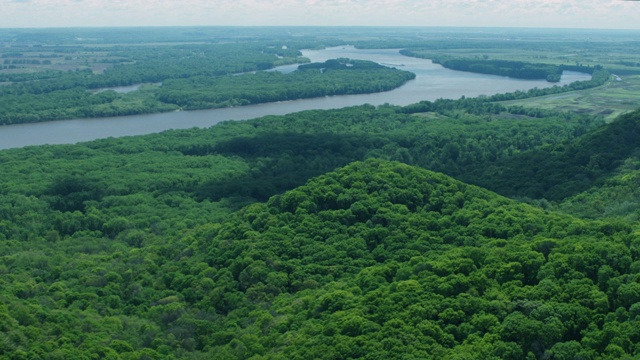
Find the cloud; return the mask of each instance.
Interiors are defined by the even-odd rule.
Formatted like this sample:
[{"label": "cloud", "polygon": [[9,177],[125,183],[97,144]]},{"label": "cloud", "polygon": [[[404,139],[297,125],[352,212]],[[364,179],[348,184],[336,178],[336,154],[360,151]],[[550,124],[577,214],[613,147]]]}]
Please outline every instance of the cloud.
[{"label": "cloud", "polygon": [[0,0],[3,16],[2,27],[49,26],[106,26],[217,25],[339,25],[454,26],[496,26],[629,28],[640,29],[640,5],[632,1],[610,0],[398,0],[188,0],[181,1],[175,0]]}]

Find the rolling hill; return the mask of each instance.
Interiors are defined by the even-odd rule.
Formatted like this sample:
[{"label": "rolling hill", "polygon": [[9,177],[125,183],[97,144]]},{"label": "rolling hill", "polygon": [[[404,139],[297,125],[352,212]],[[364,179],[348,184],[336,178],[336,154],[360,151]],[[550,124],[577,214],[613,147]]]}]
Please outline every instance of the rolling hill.
[{"label": "rolling hill", "polygon": [[[108,358],[185,358],[304,359],[475,358],[479,359],[564,358],[570,354],[593,358],[614,358],[637,354],[640,324],[640,237],[624,222],[584,220],[526,205],[430,171],[395,162],[369,159],[312,179],[303,186],[246,207],[221,223],[203,224],[163,242],[148,242],[139,249],[124,246],[122,241],[87,243],[83,249],[80,235],[47,244],[25,241],[25,249],[4,256],[3,275],[2,340],[4,356],[20,354],[27,358],[86,357],[96,353]],[[129,232],[126,239],[134,240],[144,234]]]}]

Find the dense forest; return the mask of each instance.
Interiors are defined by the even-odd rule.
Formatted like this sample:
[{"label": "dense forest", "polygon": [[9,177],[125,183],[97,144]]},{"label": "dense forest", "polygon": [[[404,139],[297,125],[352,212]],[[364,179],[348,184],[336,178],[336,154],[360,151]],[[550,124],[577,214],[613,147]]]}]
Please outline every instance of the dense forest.
[{"label": "dense forest", "polygon": [[[588,157],[608,156],[608,140],[618,146],[610,165],[593,174],[591,185],[604,184],[618,172],[616,165],[631,162],[638,142],[615,141],[614,133],[637,131],[638,111],[605,126],[597,117],[538,110],[528,114],[477,99],[435,101],[427,112],[417,112],[415,107],[367,106],[224,123],[205,130],[172,131],[141,137],[100,140],[79,145],[41,146],[0,152],[4,173],[1,196],[0,248],[3,295],[0,356],[7,358],[49,359],[99,356],[124,359],[155,358],[453,358],[474,353],[476,358],[561,358],[578,353],[587,358],[614,358],[637,354],[637,325],[639,238],[630,222],[595,213],[595,221],[550,210],[570,210],[580,196],[589,197],[582,182],[564,192],[568,205],[523,192],[513,194],[505,182],[496,182],[493,190],[527,198],[528,206],[420,167],[438,170],[471,182],[490,182],[495,173],[513,173],[519,158],[526,169],[530,156],[555,143],[554,156],[572,157],[581,146],[591,147]],[[562,185],[574,175],[558,164],[556,181]],[[538,184],[537,178],[524,176],[513,181]],[[622,216],[638,216],[633,207],[628,207]],[[576,162],[587,171],[593,166]],[[630,177],[628,168],[619,175]]]},{"label": "dense forest", "polygon": [[398,87],[416,76],[412,73],[362,61],[352,61],[344,59],[343,66],[330,68],[325,71],[325,67],[315,70],[300,70],[285,74],[276,71],[270,72],[261,71],[254,74],[231,75],[211,77],[203,76],[195,76],[182,79],[169,79],[164,81],[161,87],[151,85],[127,94],[119,94],[112,90],[91,93],[80,87],[41,93],[0,94],[0,124],[9,124],[89,117],[100,117],[139,114],[166,111],[216,108],[335,95],[368,93],[386,91]]},{"label": "dense forest", "polygon": [[[127,46],[117,45],[106,47],[89,48],[80,46],[69,46],[51,49],[51,52],[70,54],[74,57],[85,56],[85,65],[73,71],[45,71],[43,76],[39,71],[32,74],[40,79],[49,81],[32,82],[33,78],[18,72],[5,74],[4,80],[14,82],[9,86],[1,87],[2,95],[38,94],[81,87],[89,89],[159,82],[167,79],[182,78],[197,76],[216,76],[270,69],[276,66],[308,62],[308,59],[302,58],[299,51],[262,44],[215,44],[195,45],[191,44],[158,46]],[[113,64],[101,70],[89,66],[105,62]]]},{"label": "dense forest", "polygon": [[[415,74],[364,61],[344,59],[333,60],[316,68],[306,68],[285,74],[276,71],[236,74],[235,71],[245,72],[255,70],[256,66],[263,68],[270,68],[275,63],[250,63],[244,66],[236,62],[235,58],[228,59],[229,68],[201,70],[211,59],[203,58],[201,66],[191,61],[182,63],[174,69],[163,68],[162,63],[154,64],[145,63],[145,68],[123,65],[114,68],[104,74],[105,80],[86,71],[44,81],[17,83],[7,86],[0,87],[0,124],[13,124],[76,118],[116,116],[178,110],[187,110],[238,106],[259,103],[335,95],[370,93],[391,90],[414,78]],[[106,86],[118,86],[157,81],[162,81],[162,86],[152,85],[143,86],[140,90],[124,94],[111,90],[90,92],[86,90]],[[241,58],[243,54],[235,54]]]},{"label": "dense forest", "polygon": [[167,104],[174,104],[185,110],[238,106],[251,104],[327,96],[369,93],[387,91],[398,87],[415,77],[414,73],[390,68],[369,61],[342,59],[336,59],[321,63],[300,66],[299,70],[285,74],[276,71],[242,75],[229,75],[225,77],[177,79],[165,81],[156,94],[158,101]]},{"label": "dense forest", "polygon": [[[161,102],[157,98],[158,83],[172,79],[202,79],[246,72],[269,69],[279,65],[308,62],[298,51],[262,44],[213,44],[197,45],[191,44],[156,46],[113,46],[93,48],[82,46],[55,46],[47,51],[56,54],[65,54],[65,59],[84,58],[84,63],[76,65],[74,71],[51,70],[34,72],[11,72],[3,75],[8,84],[0,87],[0,124],[11,124],[76,118],[126,115],[176,110],[178,106]],[[111,90],[99,91],[104,88],[131,85],[148,84],[139,91],[123,94]]]},{"label": "dense forest", "polygon": [[431,61],[453,70],[474,72],[479,73],[497,75],[523,79],[543,79],[549,82],[559,82],[562,74],[562,67],[544,64],[530,64],[521,62],[498,60],[453,59],[447,58],[435,58]]}]

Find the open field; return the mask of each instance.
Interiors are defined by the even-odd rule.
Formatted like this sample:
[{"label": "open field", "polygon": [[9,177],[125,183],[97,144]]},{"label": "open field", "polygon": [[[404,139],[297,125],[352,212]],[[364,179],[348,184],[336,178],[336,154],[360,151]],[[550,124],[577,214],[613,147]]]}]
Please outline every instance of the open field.
[{"label": "open field", "polygon": [[100,73],[106,68],[118,63],[131,62],[124,57],[111,55],[108,51],[98,51],[95,49],[76,46],[74,47],[28,47],[16,48],[17,51],[3,52],[0,61],[0,74],[34,72],[51,70],[62,71],[91,69],[93,72]]},{"label": "open field", "polygon": [[640,108],[640,75],[615,78],[601,87],[585,90],[526,99],[502,102],[504,106],[514,105],[518,105],[527,107],[560,110],[581,113],[597,114],[605,116],[606,121],[610,121],[621,114]]}]

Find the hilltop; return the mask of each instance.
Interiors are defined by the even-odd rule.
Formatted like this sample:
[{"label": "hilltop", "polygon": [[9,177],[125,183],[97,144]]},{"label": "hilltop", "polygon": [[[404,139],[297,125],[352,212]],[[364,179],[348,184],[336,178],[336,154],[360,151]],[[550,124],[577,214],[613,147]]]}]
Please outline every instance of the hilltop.
[{"label": "hilltop", "polygon": [[[113,243],[120,250],[65,260],[77,251],[67,247],[75,243],[73,239],[61,240],[36,258],[25,252],[5,257],[4,288],[11,289],[6,295],[2,328],[8,330],[3,351],[20,351],[29,357],[51,352],[77,358],[97,353],[126,359],[144,356],[151,358],[268,358],[275,359],[324,358],[328,359],[451,358],[464,355],[479,359],[553,356],[559,358],[568,354],[617,357],[636,353],[640,290],[638,284],[640,241],[628,225],[618,222],[588,221],[535,208],[430,171],[395,162],[372,160],[357,162],[309,181],[303,186],[246,207],[220,224],[203,224],[167,242],[148,243],[140,252]],[[56,262],[41,257],[51,251]],[[145,235],[128,233],[129,240]]]},{"label": "hilltop", "polygon": [[[533,208],[439,174],[397,163],[372,160],[354,164],[310,181],[306,185],[241,211],[234,219],[217,229],[210,242],[200,243],[207,263],[216,270],[214,297],[204,297],[202,303],[223,316],[216,338],[227,333],[228,343],[219,343],[214,352],[222,358],[236,356],[240,343],[246,356],[257,354],[270,358],[428,358],[452,358],[465,354],[477,359],[558,356],[569,353],[591,356],[604,353],[634,353],[635,349],[611,346],[599,327],[633,329],[637,303],[637,239],[624,224],[590,222]],[[635,332],[617,332],[615,341],[632,345]]]}]

